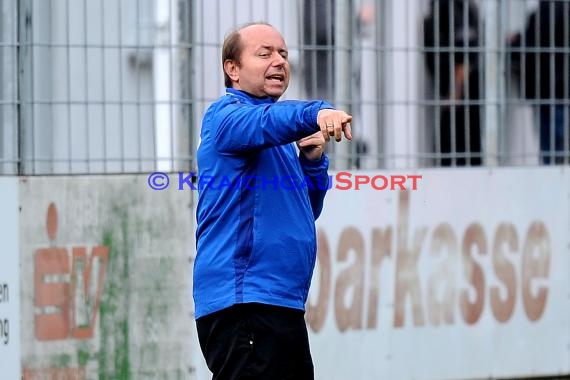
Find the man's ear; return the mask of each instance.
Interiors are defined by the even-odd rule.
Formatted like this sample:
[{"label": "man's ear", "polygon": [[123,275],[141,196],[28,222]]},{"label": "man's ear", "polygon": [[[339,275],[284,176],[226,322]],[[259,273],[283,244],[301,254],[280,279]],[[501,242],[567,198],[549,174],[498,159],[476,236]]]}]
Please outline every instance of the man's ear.
[{"label": "man's ear", "polygon": [[229,76],[232,81],[237,82],[239,81],[239,68],[235,61],[233,60],[227,59],[229,60],[224,61],[224,69],[225,73]]}]

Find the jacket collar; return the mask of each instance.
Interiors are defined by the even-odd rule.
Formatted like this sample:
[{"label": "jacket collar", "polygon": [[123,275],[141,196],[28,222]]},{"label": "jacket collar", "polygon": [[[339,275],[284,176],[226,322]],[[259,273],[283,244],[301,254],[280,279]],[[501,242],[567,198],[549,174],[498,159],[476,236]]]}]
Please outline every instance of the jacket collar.
[{"label": "jacket collar", "polygon": [[275,103],[274,99],[268,96],[260,97],[255,96],[241,90],[237,90],[233,88],[226,88],[226,94],[232,96],[236,97],[245,101],[252,104],[268,104]]}]

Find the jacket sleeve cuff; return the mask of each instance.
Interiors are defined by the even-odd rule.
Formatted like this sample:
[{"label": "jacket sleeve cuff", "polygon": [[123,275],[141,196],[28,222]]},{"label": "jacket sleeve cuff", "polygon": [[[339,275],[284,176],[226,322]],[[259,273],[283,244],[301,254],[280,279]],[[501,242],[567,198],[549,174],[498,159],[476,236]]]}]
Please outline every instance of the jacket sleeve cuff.
[{"label": "jacket sleeve cuff", "polygon": [[319,111],[323,109],[335,109],[332,105],[325,101],[320,101],[313,109],[313,111],[310,116],[313,123],[314,122],[316,126],[317,124]]}]

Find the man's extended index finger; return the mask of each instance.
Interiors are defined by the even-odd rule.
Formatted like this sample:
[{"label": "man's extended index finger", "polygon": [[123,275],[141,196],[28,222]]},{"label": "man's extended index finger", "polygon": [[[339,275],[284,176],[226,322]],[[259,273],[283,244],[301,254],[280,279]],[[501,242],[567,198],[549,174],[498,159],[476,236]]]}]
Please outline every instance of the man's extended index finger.
[{"label": "man's extended index finger", "polygon": [[351,125],[352,124],[348,123],[345,125],[344,132],[345,138],[349,139],[347,140],[352,140]]}]

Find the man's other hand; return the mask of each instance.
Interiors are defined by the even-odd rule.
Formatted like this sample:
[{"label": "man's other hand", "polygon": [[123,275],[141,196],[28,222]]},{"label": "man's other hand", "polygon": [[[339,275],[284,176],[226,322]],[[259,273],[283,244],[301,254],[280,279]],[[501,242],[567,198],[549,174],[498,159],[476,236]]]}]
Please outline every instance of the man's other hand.
[{"label": "man's other hand", "polygon": [[297,146],[301,152],[309,160],[315,161],[319,160],[324,152],[324,148],[326,141],[322,133],[323,132],[317,132],[301,139],[296,142]]}]

